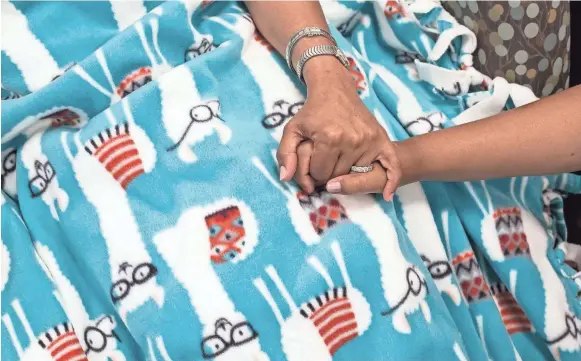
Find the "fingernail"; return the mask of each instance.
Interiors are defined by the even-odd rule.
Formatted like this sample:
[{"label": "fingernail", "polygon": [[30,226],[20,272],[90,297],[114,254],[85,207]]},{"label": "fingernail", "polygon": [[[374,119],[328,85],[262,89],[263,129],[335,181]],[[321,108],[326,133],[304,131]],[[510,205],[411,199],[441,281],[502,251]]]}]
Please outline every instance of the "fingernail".
[{"label": "fingernail", "polygon": [[394,193],[391,193],[385,197],[385,201],[393,201],[394,195]]},{"label": "fingernail", "polygon": [[341,191],[341,186],[340,182],[336,181],[330,181],[326,184],[326,188],[328,192],[333,193],[337,193]]},{"label": "fingernail", "polygon": [[279,172],[279,178],[281,181],[285,179],[288,173],[286,168],[284,167],[286,166],[281,166]]}]

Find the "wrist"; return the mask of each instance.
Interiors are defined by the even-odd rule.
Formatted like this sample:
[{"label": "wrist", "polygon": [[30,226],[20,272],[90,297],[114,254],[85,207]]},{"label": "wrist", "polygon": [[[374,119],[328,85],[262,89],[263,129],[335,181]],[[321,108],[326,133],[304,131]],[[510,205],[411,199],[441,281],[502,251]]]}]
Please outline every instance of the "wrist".
[{"label": "wrist", "polygon": [[299,40],[295,45],[292,51],[291,56],[291,63],[296,70],[296,66],[299,60],[305,51],[314,46],[321,45],[334,45],[332,40],[322,36],[317,36],[315,37],[304,37]]},{"label": "wrist", "polygon": [[337,58],[331,55],[324,55],[311,58],[303,67],[303,78],[308,89],[323,87],[327,88],[339,85],[346,87],[353,87],[355,90],[355,85],[349,72]]},{"label": "wrist", "polygon": [[[331,55],[323,55],[313,57],[304,64],[302,71],[303,78],[308,88],[317,87],[320,85],[328,87],[333,83],[341,82],[346,84],[352,83],[350,74],[339,60],[335,57]],[[302,38],[295,46],[292,53],[292,62],[295,69],[299,60],[305,51],[317,45],[335,45],[330,39],[323,37],[314,37],[310,38]]]},{"label": "wrist", "polygon": [[422,180],[424,177],[421,171],[425,168],[422,165],[422,159],[421,150],[417,143],[416,138],[410,138],[406,140],[393,143],[395,148],[396,156],[400,163],[402,174],[401,184],[403,185],[416,182]]}]

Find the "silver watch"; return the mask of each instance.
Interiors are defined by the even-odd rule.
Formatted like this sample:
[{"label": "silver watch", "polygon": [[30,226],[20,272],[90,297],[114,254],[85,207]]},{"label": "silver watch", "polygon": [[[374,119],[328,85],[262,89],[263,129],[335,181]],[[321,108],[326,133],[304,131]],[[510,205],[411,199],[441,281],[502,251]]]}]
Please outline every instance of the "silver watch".
[{"label": "silver watch", "polygon": [[300,80],[304,82],[302,72],[305,64],[309,60],[316,56],[329,55],[336,57],[348,71],[349,69],[349,62],[347,58],[340,48],[334,45],[316,45],[306,50],[301,56],[295,68],[296,73]]},{"label": "silver watch", "polygon": [[326,38],[333,42],[333,45],[337,45],[335,40],[330,33],[325,30],[318,27],[305,27],[295,33],[289,42],[286,48],[285,56],[288,67],[293,71],[295,71],[291,59],[293,50],[296,44],[304,37],[312,37],[321,36]]}]

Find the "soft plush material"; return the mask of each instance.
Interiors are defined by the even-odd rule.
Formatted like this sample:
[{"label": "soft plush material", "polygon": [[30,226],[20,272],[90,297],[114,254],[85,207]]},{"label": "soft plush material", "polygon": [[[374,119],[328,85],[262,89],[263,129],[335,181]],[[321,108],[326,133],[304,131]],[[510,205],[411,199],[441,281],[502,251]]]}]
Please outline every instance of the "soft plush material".
[{"label": "soft plush material", "polygon": [[[305,195],[295,184],[278,182],[275,152],[283,127],[303,104],[305,89],[260,34],[241,3],[200,1],[176,2],[2,2],[2,10],[2,347],[2,360],[295,360],[578,360],[581,356],[581,280],[567,264],[562,207],[563,195],[581,192],[581,178],[571,175],[517,178],[467,183],[415,183],[399,188],[393,203],[371,196]],[[360,97],[394,141],[468,122],[537,100],[528,89],[480,74],[471,66],[476,37],[433,2],[323,2],[333,34],[348,56]]]}]

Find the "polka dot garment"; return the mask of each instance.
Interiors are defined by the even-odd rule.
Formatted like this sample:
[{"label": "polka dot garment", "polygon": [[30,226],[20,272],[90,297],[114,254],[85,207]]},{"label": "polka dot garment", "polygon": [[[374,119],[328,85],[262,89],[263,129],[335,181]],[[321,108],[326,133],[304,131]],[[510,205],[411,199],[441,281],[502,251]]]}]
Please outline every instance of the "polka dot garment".
[{"label": "polka dot garment", "polygon": [[478,41],[477,60],[473,63],[477,69],[491,77],[500,76],[505,78],[510,82],[515,82],[531,88],[537,96],[545,96],[562,91],[569,86],[570,14],[568,1],[516,1],[451,1],[443,2],[444,6],[460,22],[476,33]]}]

